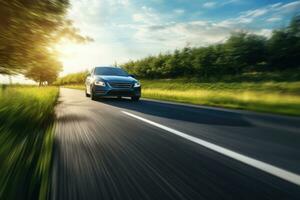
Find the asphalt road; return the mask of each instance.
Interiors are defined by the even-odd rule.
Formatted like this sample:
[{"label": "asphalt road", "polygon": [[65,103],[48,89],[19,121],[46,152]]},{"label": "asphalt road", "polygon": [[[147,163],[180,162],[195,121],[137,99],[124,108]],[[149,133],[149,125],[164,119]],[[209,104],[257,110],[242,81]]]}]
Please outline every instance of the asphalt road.
[{"label": "asphalt road", "polygon": [[84,91],[66,89],[61,89],[60,102],[56,109],[57,113],[57,123],[55,139],[51,199],[73,200],[80,199],[102,199],[106,200],[120,199],[124,200],[131,199],[141,200],[154,199],[160,200],[177,199],[281,199],[300,199],[300,119],[296,118],[259,114],[251,112],[189,106],[146,100],[135,102],[128,100],[106,99],[98,101],[92,101],[84,96]]}]

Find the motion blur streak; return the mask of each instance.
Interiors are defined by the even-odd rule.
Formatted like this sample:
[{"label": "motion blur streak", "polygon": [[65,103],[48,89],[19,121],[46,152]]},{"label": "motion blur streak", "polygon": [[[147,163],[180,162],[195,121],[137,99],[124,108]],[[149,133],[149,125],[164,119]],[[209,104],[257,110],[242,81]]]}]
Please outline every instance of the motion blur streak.
[{"label": "motion blur streak", "polygon": [[52,199],[165,199],[291,199],[297,199],[300,194],[300,190],[298,186],[235,160],[227,157],[172,134],[165,134],[163,130],[146,123],[141,123],[129,116],[124,115],[121,111],[129,112],[147,119],[161,123],[190,135],[221,146],[250,157],[290,171],[296,174],[300,173],[299,158],[299,135],[297,131],[300,123],[298,118],[280,117],[235,111],[229,111],[224,109],[198,108],[144,100],[135,104],[129,100],[110,100],[92,101],[84,96],[84,91],[68,89],[61,89],[60,103],[56,109],[58,117],[54,148],[54,155],[52,185]]},{"label": "motion blur streak", "polygon": [[237,160],[254,167],[279,177],[292,183],[296,184],[300,186],[300,176],[296,174],[287,171],[273,166],[268,164],[251,158],[235,152],[219,146],[205,141],[195,137],[188,135],[184,133],[168,127],[160,124],[132,114],[124,111],[121,111],[125,114],[134,118],[150,124],[157,127],[172,133],[176,135],[203,146],[207,148],[222,154],[229,157]]}]

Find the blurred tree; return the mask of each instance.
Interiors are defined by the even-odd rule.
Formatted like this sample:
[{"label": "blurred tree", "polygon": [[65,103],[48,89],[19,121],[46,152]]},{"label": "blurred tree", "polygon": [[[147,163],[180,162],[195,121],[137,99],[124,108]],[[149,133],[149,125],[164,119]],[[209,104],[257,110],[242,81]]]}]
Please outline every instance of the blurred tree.
[{"label": "blurred tree", "polygon": [[[61,65],[58,61],[52,46],[63,38],[67,38],[77,42],[89,41],[92,39],[79,35],[77,29],[73,27],[72,22],[65,18],[66,13],[69,6],[69,1],[67,0],[0,0],[0,74],[24,74],[30,78],[35,68],[37,71],[41,71],[40,68],[48,68],[50,70],[44,69],[43,73],[49,70],[49,78],[54,74],[50,73],[53,69],[59,70]],[[42,77],[46,74],[40,76]]]},{"label": "blurred tree", "polygon": [[181,54],[179,50],[175,50],[173,54],[169,58],[166,62],[166,65],[165,70],[166,70],[168,75],[167,78],[172,77],[177,77],[181,75],[182,75],[181,60],[180,54]]},{"label": "blurred tree", "polygon": [[192,60],[192,49],[190,47],[186,47],[181,51],[180,56],[180,66],[178,73],[184,75],[184,76],[188,76],[192,74],[192,62],[191,64]]},{"label": "blurred tree", "polygon": [[89,73],[89,72],[87,69],[86,71],[75,73],[69,74],[65,76],[61,77],[58,78],[58,79],[53,83],[57,85],[74,84],[84,84],[86,78]]},{"label": "blurred tree", "polygon": [[207,78],[210,76],[212,76],[220,72],[216,69],[215,68],[217,57],[217,55],[215,51],[215,47],[213,46],[209,46],[211,47],[201,48],[197,49],[195,52],[195,57],[193,61],[193,65],[195,70],[195,74],[199,77],[202,77]]},{"label": "blurred tree", "polygon": [[231,35],[231,36],[228,40],[225,45],[225,53],[228,58],[226,60],[230,62],[227,64],[228,70],[234,70],[231,72],[226,71],[230,74],[239,74],[247,69],[245,68],[254,67],[259,63],[265,61],[266,57],[266,37],[260,36],[254,34],[250,34],[243,32],[239,32]]},{"label": "blurred tree", "polygon": [[272,35],[272,36],[268,42],[269,61],[270,67],[278,69],[283,69],[300,67],[300,15],[294,17],[291,21],[290,25],[286,28],[279,30],[275,30]]},{"label": "blurred tree", "polygon": [[52,84],[57,78],[60,71],[61,71],[62,67],[61,63],[57,61],[55,57],[52,57],[48,55],[43,55],[41,53],[37,59],[40,61],[34,64],[29,67],[28,67],[24,75],[29,78],[39,83],[39,86],[46,83],[47,84]]}]

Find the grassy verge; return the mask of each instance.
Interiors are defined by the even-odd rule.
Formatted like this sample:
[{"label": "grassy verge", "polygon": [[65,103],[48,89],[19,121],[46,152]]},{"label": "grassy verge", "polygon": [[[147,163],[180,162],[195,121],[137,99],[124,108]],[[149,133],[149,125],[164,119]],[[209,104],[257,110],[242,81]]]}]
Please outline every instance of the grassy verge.
[{"label": "grassy verge", "polygon": [[48,188],[49,184],[53,138],[54,108],[58,95],[58,88],[54,87],[49,87],[45,88],[14,86],[0,89],[0,175],[0,199],[46,199],[48,195]]},{"label": "grassy verge", "polygon": [[[208,83],[200,83],[195,81],[175,79],[177,80],[142,80],[143,90],[143,97],[147,98],[194,104],[214,106],[249,110],[263,112],[280,114],[300,116],[300,82],[230,82]],[[76,89],[84,89],[84,85],[71,85],[66,87]]]},{"label": "grassy verge", "polygon": [[189,81],[181,80],[143,80],[143,96],[147,98],[159,99],[180,102],[195,104],[214,106],[232,108],[243,109],[264,112],[291,115],[300,115],[300,82],[262,82],[258,83],[252,82],[214,83],[196,83],[198,82],[186,83]]}]

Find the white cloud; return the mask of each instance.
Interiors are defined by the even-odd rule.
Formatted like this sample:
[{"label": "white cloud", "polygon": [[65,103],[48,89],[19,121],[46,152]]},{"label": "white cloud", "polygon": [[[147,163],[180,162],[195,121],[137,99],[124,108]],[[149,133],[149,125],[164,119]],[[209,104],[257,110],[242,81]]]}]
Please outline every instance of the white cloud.
[{"label": "white cloud", "polygon": [[230,4],[238,3],[242,0],[224,0],[219,2],[213,1],[209,1],[202,4],[202,7],[210,9],[223,6]]},{"label": "white cloud", "polygon": [[239,20],[246,19],[248,19],[249,22],[251,22],[256,18],[268,15],[277,16],[275,17],[271,17],[266,21],[271,22],[275,22],[281,20],[282,16],[283,15],[287,13],[299,12],[300,10],[300,1],[295,1],[285,4],[281,3],[277,3],[266,6],[262,8],[251,10],[244,12],[242,12],[240,18],[239,16]]},{"label": "white cloud", "polygon": [[223,1],[222,5],[233,4],[234,3],[238,3],[242,1],[240,0],[226,0],[228,1]]},{"label": "white cloud", "polygon": [[180,15],[185,13],[185,10],[181,9],[176,9],[173,11],[175,14],[179,14]]},{"label": "white cloud", "polygon": [[283,19],[280,17],[273,17],[269,18],[265,21],[270,22],[275,22],[280,21]]},{"label": "white cloud", "polygon": [[111,5],[116,5],[129,6],[129,0],[111,0],[110,3],[111,1]]},{"label": "white cloud", "polygon": [[300,8],[300,1],[295,1],[293,2],[292,2],[285,4],[282,5],[277,7],[276,10],[282,13],[298,12],[299,12]]},{"label": "white cloud", "polygon": [[279,3],[272,4],[270,7],[272,8],[276,8],[280,7],[283,3],[279,2]]},{"label": "white cloud", "polygon": [[264,36],[269,38],[269,36],[270,38],[272,34],[272,30],[270,29],[260,29],[262,30],[257,30],[252,32],[258,35]]},{"label": "white cloud", "polygon": [[253,33],[267,37],[270,37],[272,33],[272,29],[243,29],[237,24],[232,24],[229,26],[220,26],[220,24],[209,21],[189,21],[191,22],[179,23],[174,23],[164,24],[152,26],[145,26],[133,27],[136,29],[136,33],[134,36],[135,40],[142,44],[147,44],[150,46],[158,46],[162,48],[160,49],[165,51],[183,47],[187,44],[190,44],[192,46],[206,46],[212,44],[225,42],[229,37],[232,32],[241,31],[245,31]]},{"label": "white cloud", "polygon": [[142,22],[146,21],[145,15],[140,13],[136,13],[135,15],[134,13],[132,17],[134,21],[138,22]]},{"label": "white cloud", "polygon": [[213,8],[218,4],[215,2],[207,2],[203,4],[203,7],[206,8]]},{"label": "white cloud", "polygon": [[142,8],[142,12],[135,13],[132,15],[132,19],[136,22],[138,22],[151,25],[155,24],[159,24],[161,20],[160,17],[161,16],[157,13],[151,8],[144,6]]},{"label": "white cloud", "polygon": [[181,48],[188,43],[190,43],[196,46],[204,46],[213,43],[221,42],[229,35],[230,31],[229,29],[225,29],[217,26],[210,22],[206,21],[193,21],[185,23],[172,23],[153,26],[142,26],[137,28],[137,32],[135,35],[136,40],[143,43],[153,43],[158,44],[161,46],[167,47],[169,49]]},{"label": "white cloud", "polygon": [[279,3],[272,4],[261,8],[241,12],[239,16],[235,18],[232,18],[221,21],[217,23],[218,26],[230,28],[230,27],[234,27],[239,26],[248,25],[263,17],[268,17],[268,18],[264,20],[270,23],[276,22],[281,20],[283,15],[286,13],[295,12],[300,9],[300,1],[296,1],[287,4]]},{"label": "white cloud", "polygon": [[259,17],[265,14],[269,11],[267,8],[261,8],[259,9],[251,10],[244,13],[241,17],[245,18],[249,17],[250,18],[254,18]]}]

